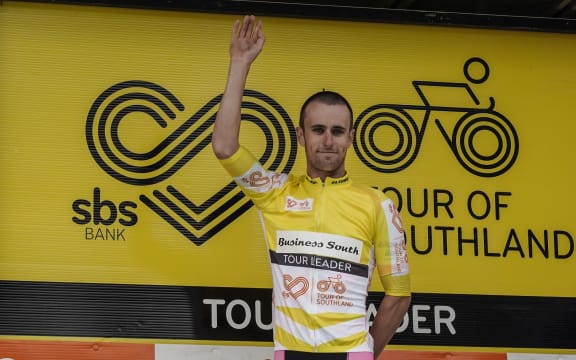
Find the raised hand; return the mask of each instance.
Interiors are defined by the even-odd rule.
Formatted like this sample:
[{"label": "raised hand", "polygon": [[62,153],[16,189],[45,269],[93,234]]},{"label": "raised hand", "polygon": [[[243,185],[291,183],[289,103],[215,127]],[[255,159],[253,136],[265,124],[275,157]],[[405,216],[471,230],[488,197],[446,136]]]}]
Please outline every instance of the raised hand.
[{"label": "raised hand", "polygon": [[265,40],[262,29],[262,23],[252,15],[246,15],[241,23],[241,20],[236,20],[233,26],[230,47],[230,55],[231,61],[239,61],[244,62],[248,65],[251,65],[261,51],[263,47]]}]

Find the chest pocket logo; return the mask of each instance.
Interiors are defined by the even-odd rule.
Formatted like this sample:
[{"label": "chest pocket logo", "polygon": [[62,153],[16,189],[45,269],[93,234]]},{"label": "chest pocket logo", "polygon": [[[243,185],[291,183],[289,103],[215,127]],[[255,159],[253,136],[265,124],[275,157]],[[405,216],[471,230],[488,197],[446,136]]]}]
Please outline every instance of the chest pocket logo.
[{"label": "chest pocket logo", "polygon": [[311,211],[313,208],[313,198],[299,199],[297,199],[291,196],[287,196],[286,199],[285,206],[285,210],[298,212],[299,211]]}]

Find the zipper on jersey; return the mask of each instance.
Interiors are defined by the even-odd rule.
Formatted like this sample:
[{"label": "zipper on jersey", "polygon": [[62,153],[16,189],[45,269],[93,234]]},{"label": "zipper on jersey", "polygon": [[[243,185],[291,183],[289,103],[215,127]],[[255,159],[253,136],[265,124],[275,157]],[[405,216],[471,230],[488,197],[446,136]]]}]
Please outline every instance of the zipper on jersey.
[{"label": "zipper on jersey", "polygon": [[320,196],[318,197],[318,201],[316,217],[316,221],[315,228],[316,226],[316,231],[319,232],[321,231],[321,218],[324,201],[325,186],[325,182],[322,182],[320,193]]},{"label": "zipper on jersey", "polygon": [[[315,222],[316,221],[315,227],[317,232],[321,232],[322,225],[321,220],[323,212],[324,200],[324,194],[326,190],[325,183],[326,182],[322,181],[320,193],[320,196],[318,196],[318,200],[316,208],[317,209]],[[316,294],[318,275],[318,269],[314,267],[313,276],[313,290],[310,294]],[[314,334],[314,343],[313,348],[314,352],[318,352],[317,328],[315,323],[313,332]],[[314,306],[314,313],[317,314],[318,307],[317,302],[312,299]]]}]

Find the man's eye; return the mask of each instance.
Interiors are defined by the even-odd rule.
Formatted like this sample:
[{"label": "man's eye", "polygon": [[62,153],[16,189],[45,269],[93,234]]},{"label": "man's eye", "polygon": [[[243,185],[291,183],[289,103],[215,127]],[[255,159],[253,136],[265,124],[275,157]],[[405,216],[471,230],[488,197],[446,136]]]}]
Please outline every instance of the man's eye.
[{"label": "man's eye", "polygon": [[344,134],[344,130],[342,129],[333,129],[332,132],[333,135],[336,136],[340,136]]},{"label": "man's eye", "polygon": [[322,134],[324,131],[324,129],[322,128],[312,128],[312,131],[317,134]]}]

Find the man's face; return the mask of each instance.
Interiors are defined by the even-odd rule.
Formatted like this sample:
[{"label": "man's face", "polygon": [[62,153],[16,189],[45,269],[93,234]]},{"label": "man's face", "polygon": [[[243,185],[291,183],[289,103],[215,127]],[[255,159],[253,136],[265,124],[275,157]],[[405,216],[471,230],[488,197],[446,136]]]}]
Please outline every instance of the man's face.
[{"label": "man's face", "polygon": [[354,135],[354,131],[351,127],[351,115],[348,109],[345,105],[329,105],[316,101],[309,104],[306,109],[302,128],[297,128],[297,135],[299,143],[305,148],[308,175],[313,178],[320,177],[323,181],[326,176],[337,178],[345,175],[345,158],[347,150],[352,143]]}]

